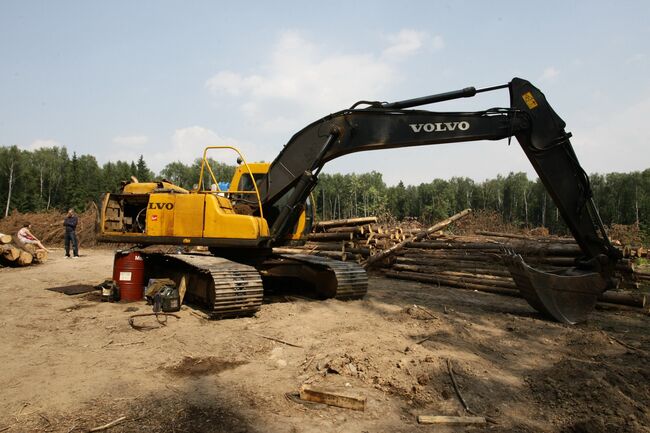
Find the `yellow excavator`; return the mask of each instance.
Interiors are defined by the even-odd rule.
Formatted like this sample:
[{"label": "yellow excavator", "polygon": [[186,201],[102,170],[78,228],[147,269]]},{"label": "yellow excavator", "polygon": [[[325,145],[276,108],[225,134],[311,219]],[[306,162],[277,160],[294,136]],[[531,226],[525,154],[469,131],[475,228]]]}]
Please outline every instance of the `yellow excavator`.
[{"label": "yellow excavator", "polygon": [[[225,146],[205,148],[197,186],[189,191],[166,181],[124,184],[120,193],[108,193],[103,196],[98,230],[100,241],[130,243],[142,246],[159,244],[208,247],[210,254],[145,254],[148,275],[186,281],[188,300],[200,303],[216,317],[244,315],[258,310],[262,302],[265,287],[293,285],[317,292],[323,297],[358,299],[367,294],[367,272],[355,263],[337,261],[309,255],[273,253],[273,247],[299,242],[312,229],[313,213],[310,195],[316,185],[319,173],[326,162],[350,153],[370,150],[516,137],[556,205],[584,254],[571,270],[561,273],[542,272],[527,266],[519,255],[504,252],[503,258],[524,298],[541,313],[560,322],[573,324],[586,320],[600,294],[614,284],[614,268],[621,255],[610,243],[593,201],[588,176],[578,162],[563,121],[551,108],[542,92],[526,80],[514,78],[508,84],[480,89],[473,87],[399,102],[359,101],[350,108],[326,116],[308,125],[293,136],[272,163],[247,163],[237,148]],[[510,107],[474,112],[437,112],[412,108],[504,88],[510,91]],[[222,190],[210,164],[210,152],[224,148],[237,154],[238,166],[228,188]]]}]

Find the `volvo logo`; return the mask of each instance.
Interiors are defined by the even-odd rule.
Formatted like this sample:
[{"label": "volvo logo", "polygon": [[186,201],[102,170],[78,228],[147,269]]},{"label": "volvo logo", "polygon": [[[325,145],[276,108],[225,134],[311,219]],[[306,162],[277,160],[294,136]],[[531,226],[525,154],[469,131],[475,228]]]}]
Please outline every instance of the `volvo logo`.
[{"label": "volvo logo", "polygon": [[174,204],[169,202],[165,203],[154,202],[150,202],[148,206],[149,209],[157,209],[161,210],[164,209],[171,210],[174,208]]},{"label": "volvo logo", "polygon": [[438,132],[453,131],[457,130],[464,131],[469,129],[470,123],[466,121],[461,121],[459,122],[451,122],[429,123],[409,124],[414,133],[418,133],[423,131],[426,132]]}]

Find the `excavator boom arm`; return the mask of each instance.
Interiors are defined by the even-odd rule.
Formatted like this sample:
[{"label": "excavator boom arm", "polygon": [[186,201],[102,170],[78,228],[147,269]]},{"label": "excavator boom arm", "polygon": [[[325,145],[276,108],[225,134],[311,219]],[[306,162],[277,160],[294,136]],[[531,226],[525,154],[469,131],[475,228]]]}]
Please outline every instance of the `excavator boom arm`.
[{"label": "excavator boom arm", "polygon": [[[505,86],[479,90],[472,88],[393,103],[363,102],[355,104],[353,108],[333,114],[313,123],[294,135],[270,167],[260,186],[263,208],[271,229],[270,245],[282,243],[302,209],[301,205],[316,185],[318,173],[326,162],[349,153],[371,150],[481,140],[495,140],[515,136],[555,203],[584,254],[573,269],[562,272],[543,272],[529,267],[518,254],[504,252],[503,258],[521,294],[537,310],[561,322],[571,324],[586,320],[600,293],[613,285],[614,268],[621,255],[610,243],[593,201],[588,176],[580,165],[570,142],[571,135],[565,131],[565,123],[551,108],[542,92],[525,80],[514,78],[507,86],[510,92],[510,107],[467,113],[446,113],[404,109],[440,101],[472,96],[481,91],[494,90]],[[355,109],[360,104],[370,105],[364,109]]]},{"label": "excavator boom arm", "polygon": [[[325,117],[309,125],[294,135],[271,165],[267,174],[260,183],[262,202],[274,242],[280,242],[292,226],[300,210],[299,206],[316,185],[318,172],[326,162],[350,153],[371,150],[482,140],[497,140],[515,136],[532,164],[580,246],[588,259],[600,258],[600,262],[616,261],[619,253],[608,241],[592,200],[588,177],[578,162],[563,121],[549,105],[543,93],[526,80],[515,78],[507,85],[510,93],[510,107],[467,113],[457,112],[449,113],[420,110],[407,110],[403,108],[452,99],[472,96],[481,91],[472,88],[393,103],[369,103],[369,108],[344,110]],[[494,90],[505,86],[498,86],[487,90]]]}]

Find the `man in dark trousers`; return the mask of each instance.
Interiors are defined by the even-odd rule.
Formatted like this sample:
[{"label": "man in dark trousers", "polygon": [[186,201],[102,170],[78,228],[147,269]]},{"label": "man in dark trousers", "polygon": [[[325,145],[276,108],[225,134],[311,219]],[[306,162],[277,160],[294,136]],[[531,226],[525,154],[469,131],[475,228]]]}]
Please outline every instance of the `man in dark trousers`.
[{"label": "man in dark trousers", "polygon": [[73,209],[69,209],[66,217],[63,224],[65,228],[65,235],[64,239],[65,245],[65,258],[70,258],[70,242],[72,241],[74,258],[78,258],[78,242],[76,234],[76,229],[78,221],[78,218],[75,214]]}]

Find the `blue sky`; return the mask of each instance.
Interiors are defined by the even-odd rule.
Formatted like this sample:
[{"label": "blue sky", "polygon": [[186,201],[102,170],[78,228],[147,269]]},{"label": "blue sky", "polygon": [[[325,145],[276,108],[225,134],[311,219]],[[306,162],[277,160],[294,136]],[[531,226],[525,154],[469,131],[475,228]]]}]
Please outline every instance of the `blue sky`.
[{"label": "blue sky", "polygon": [[[238,146],[249,161],[272,160],[291,136],[309,122],[361,100],[400,100],[471,86],[482,87],[505,83],[517,75],[537,84],[566,123],[579,157],[588,173],[649,169],[650,163],[650,1],[605,1],[483,2],[479,1],[235,2],[203,1],[0,1],[0,146],[17,145],[26,149],[56,145],[78,153],[95,155],[100,163],[116,159],[136,160],[141,153],[156,172],[173,160],[188,162],[199,156],[204,145],[228,144]],[[513,171],[534,172],[515,142],[500,141],[455,144],[353,154],[329,163],[324,172],[381,172],[388,184],[428,182],[436,177],[468,176],[478,181]],[[475,110],[508,105],[507,90],[429,107],[432,111]]]}]

